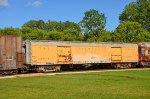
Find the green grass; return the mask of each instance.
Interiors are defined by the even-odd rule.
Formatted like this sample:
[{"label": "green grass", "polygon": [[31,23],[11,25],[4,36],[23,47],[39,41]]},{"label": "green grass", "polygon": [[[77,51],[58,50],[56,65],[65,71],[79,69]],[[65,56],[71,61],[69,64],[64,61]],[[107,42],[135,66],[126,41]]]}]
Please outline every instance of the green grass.
[{"label": "green grass", "polygon": [[33,77],[19,78],[21,77],[16,78],[6,79],[0,79],[0,99],[51,99],[55,98],[64,99],[103,99],[113,99],[111,98],[118,99],[150,99],[150,70],[143,70],[137,71],[139,70],[135,71],[121,71],[105,72],[95,73],[77,74],[61,75],[49,76]]}]

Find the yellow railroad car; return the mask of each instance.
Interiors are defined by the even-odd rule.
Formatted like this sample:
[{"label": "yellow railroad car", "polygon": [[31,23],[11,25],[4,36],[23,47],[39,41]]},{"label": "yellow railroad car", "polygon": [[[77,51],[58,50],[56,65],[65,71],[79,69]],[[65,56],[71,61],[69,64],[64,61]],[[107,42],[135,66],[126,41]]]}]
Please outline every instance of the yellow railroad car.
[{"label": "yellow railroad car", "polygon": [[138,63],[138,46],[137,44],[127,43],[94,43],[78,42],[60,41],[56,41],[38,40],[30,40],[32,41],[27,41],[25,42],[26,48],[26,64],[32,66],[46,66],[63,65],[68,64],[72,65],[79,64],[107,64],[112,65],[116,67],[123,67],[125,66],[130,67],[134,64]]}]

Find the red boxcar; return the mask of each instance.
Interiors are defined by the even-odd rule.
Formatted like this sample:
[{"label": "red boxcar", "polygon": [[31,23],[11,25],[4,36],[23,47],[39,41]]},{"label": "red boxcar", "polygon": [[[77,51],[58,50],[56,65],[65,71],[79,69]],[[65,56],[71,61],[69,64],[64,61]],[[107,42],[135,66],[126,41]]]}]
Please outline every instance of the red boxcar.
[{"label": "red boxcar", "polygon": [[16,71],[17,69],[21,69],[23,65],[22,66],[23,61],[22,54],[22,38],[19,36],[14,36],[6,35],[8,36],[3,35],[1,36],[0,37],[0,69],[1,73],[8,71]]},{"label": "red boxcar", "polygon": [[139,46],[139,61],[141,66],[146,67],[150,67],[150,42],[143,42],[138,44]]}]

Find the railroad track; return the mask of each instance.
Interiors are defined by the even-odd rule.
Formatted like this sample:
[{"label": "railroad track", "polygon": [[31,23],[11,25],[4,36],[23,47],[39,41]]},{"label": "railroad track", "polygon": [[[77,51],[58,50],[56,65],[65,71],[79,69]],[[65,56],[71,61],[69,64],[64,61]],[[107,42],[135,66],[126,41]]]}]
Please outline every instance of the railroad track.
[{"label": "railroad track", "polygon": [[2,75],[1,74],[0,79],[12,78],[23,77],[32,77],[41,76],[45,76],[52,75],[50,76],[54,75],[69,74],[76,74],[85,73],[100,72],[104,72],[117,71],[121,71],[136,70],[150,70],[150,68],[134,68],[130,69],[105,69],[93,70],[89,70],[75,71],[67,71],[55,72],[41,73],[30,73],[24,74],[10,75]]}]

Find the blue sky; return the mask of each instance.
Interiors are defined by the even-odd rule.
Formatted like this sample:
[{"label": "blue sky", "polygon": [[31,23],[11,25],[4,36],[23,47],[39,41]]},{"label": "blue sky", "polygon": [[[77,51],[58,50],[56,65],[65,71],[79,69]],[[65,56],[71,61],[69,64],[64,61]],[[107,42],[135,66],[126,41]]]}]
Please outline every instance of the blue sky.
[{"label": "blue sky", "polygon": [[125,6],[131,2],[135,1],[137,0],[0,0],[0,28],[9,27],[19,28],[20,27],[26,22],[32,19],[37,19],[35,20],[42,19],[45,21],[49,20],[64,21],[70,21],[78,23],[78,22],[82,20],[84,16],[84,12],[89,10],[92,9],[98,10],[100,12],[104,13],[107,18],[107,22],[106,27],[105,29],[110,30],[115,30],[119,23],[119,16],[125,7]]}]

